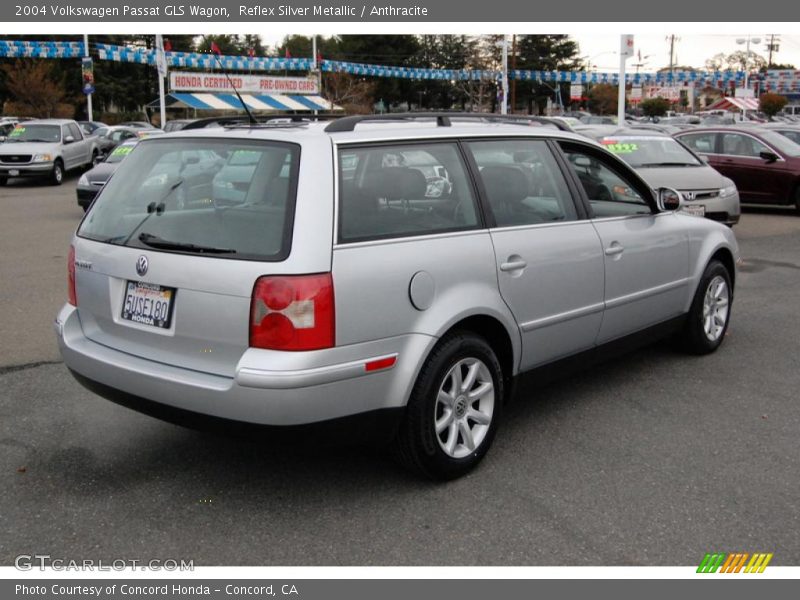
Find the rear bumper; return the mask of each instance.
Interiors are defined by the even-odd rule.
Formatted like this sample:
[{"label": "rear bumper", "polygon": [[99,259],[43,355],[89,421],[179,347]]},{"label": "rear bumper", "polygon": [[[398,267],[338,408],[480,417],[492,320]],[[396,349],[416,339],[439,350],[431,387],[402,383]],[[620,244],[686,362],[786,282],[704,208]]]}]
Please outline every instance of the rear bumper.
[{"label": "rear bumper", "polygon": [[[160,405],[165,413],[176,416],[165,419],[177,423],[181,414],[191,414],[247,424],[285,426],[317,423],[355,415],[404,407],[422,360],[436,340],[428,336],[411,335],[324,351],[325,364],[308,366],[320,362],[320,353],[277,353],[252,349],[245,352],[231,377],[195,371],[144,359],[94,342],[83,335],[78,309],[65,304],[54,323],[61,353],[66,365],[85,386],[111,400],[134,408],[138,405],[148,407],[144,412],[154,415],[153,405]],[[365,362],[396,355],[397,360],[391,368],[368,373],[364,367]]]}]

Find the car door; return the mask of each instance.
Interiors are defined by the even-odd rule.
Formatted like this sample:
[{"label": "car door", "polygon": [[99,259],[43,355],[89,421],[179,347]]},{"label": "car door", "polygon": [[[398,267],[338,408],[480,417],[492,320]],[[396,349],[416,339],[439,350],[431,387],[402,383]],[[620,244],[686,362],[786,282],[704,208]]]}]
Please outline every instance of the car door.
[{"label": "car door", "polygon": [[523,345],[520,368],[524,370],[549,361],[590,348],[594,345],[602,321],[604,270],[602,249],[599,236],[580,205],[574,201],[575,187],[571,187],[549,143],[543,140],[528,139],[470,141],[465,144],[473,164],[490,223],[490,233],[495,253],[500,292],[520,327]]},{"label": "car door", "polygon": [[637,175],[619,160],[600,149],[579,143],[562,142],[561,147],[584,193],[592,224],[600,237],[604,256],[605,285],[603,318],[597,342],[603,343],[681,315],[689,295],[689,259],[688,236],[675,213],[658,212],[651,190]]},{"label": "car door", "polygon": [[68,123],[68,130],[75,140],[73,144],[75,151],[75,166],[87,164],[91,161],[91,144],[88,143],[82,129],[75,123]]},{"label": "car door", "polygon": [[73,168],[77,165],[79,159],[78,154],[80,151],[80,144],[75,141],[69,142],[66,141],[68,136],[75,138],[73,133],[72,133],[67,125],[62,125],[62,156],[64,163],[64,169],[69,170]]},{"label": "car door", "polygon": [[737,132],[720,132],[718,141],[719,157],[719,165],[717,169],[724,175],[732,179],[736,183],[742,202],[770,202],[779,196],[780,185],[776,177],[778,169],[776,163],[769,163],[760,156],[761,152],[772,150],[760,141],[749,135]]}]

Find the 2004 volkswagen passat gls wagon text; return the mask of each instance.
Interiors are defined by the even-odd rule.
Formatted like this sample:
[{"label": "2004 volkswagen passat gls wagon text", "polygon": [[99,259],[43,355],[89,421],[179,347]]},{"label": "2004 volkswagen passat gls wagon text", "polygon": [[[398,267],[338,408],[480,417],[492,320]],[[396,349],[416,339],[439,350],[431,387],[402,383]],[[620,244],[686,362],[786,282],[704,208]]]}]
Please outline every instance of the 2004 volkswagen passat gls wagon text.
[{"label": "2004 volkswagen passat gls wagon text", "polygon": [[116,402],[180,424],[199,420],[278,427],[358,424],[361,430],[386,426],[387,440],[404,463],[431,478],[453,478],[473,468],[489,450],[514,378],[535,368],[637,334],[637,339],[671,330],[688,351],[698,354],[714,351],[723,341],[730,317],[738,250],[733,232],[723,225],[681,213],[681,195],[668,187],[655,192],[626,164],[586,138],[539,126],[452,114],[393,118],[346,117],[330,122],[281,122],[192,129],[141,141],[102,190],[75,234],[68,258],[69,299],[54,323],[65,364],[86,387]]}]

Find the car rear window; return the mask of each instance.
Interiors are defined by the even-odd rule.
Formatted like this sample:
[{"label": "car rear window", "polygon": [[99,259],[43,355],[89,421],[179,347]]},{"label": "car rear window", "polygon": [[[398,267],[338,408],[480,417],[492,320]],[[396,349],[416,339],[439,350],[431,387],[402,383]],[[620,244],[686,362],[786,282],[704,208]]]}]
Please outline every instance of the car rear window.
[{"label": "car rear window", "polygon": [[78,232],[81,237],[116,245],[228,258],[273,261],[283,260],[289,254],[300,156],[299,146],[287,143],[191,138],[141,141],[129,154],[98,197]]}]

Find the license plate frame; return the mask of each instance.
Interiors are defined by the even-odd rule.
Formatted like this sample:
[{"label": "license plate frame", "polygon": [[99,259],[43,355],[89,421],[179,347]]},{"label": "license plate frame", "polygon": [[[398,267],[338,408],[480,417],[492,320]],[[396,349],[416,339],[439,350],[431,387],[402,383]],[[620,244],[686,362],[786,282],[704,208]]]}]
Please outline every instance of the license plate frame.
[{"label": "license plate frame", "polygon": [[10,169],[8,172],[8,176],[10,177],[14,177],[19,176],[20,171],[17,169]]},{"label": "license plate frame", "polygon": [[[161,330],[167,330],[171,328],[174,311],[175,300],[177,289],[172,287],[158,285],[140,281],[126,280],[122,301],[120,316],[122,320],[132,323]],[[166,307],[162,305],[166,302]]]},{"label": "license plate frame", "polygon": [[690,215],[700,217],[705,217],[705,205],[684,205],[682,208],[683,212]]}]

